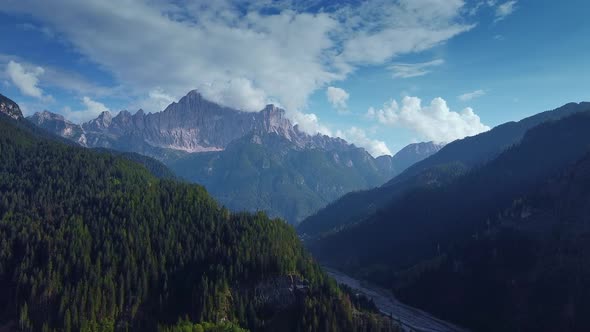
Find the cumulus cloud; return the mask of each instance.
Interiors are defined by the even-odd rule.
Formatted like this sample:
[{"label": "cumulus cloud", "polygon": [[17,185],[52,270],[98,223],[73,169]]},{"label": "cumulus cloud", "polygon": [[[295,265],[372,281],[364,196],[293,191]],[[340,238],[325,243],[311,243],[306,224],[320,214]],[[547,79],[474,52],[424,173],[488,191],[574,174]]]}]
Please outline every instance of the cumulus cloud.
[{"label": "cumulus cloud", "polygon": [[330,129],[324,125],[321,124],[317,115],[313,113],[305,113],[297,111],[291,111],[291,117],[300,130],[309,134],[320,134],[325,135],[332,136],[332,133]]},{"label": "cumulus cloud", "polygon": [[517,1],[508,1],[506,2],[501,4],[496,7],[495,20],[497,22],[502,20],[513,13],[517,8]]},{"label": "cumulus cloud", "polygon": [[79,53],[114,75],[117,80],[140,96],[159,87],[176,99],[196,87],[214,101],[246,110],[255,109],[270,101],[276,101],[292,112],[306,109],[308,98],[312,93],[346,77],[362,65],[384,65],[399,55],[423,51],[440,44],[474,26],[465,22],[463,15],[464,0],[400,0],[395,2],[387,0],[336,2],[326,4],[318,1],[250,1],[228,0],[224,1],[106,0],[75,1],[71,0],[4,0],[0,11],[30,15],[66,39]]},{"label": "cumulus cloud", "polygon": [[330,86],[326,90],[326,96],[328,100],[333,107],[340,112],[343,112],[347,110],[347,101],[350,97],[348,92],[341,88]]},{"label": "cumulus cloud", "polygon": [[6,67],[6,73],[11,81],[20,91],[24,95],[25,95],[41,99],[50,97],[44,95],[44,91],[38,86],[39,82],[39,77],[46,71],[41,67],[35,67],[28,69],[24,68],[20,63],[10,60]]},{"label": "cumulus cloud", "polygon": [[223,82],[215,82],[211,84],[203,84],[199,89],[203,96],[209,100],[222,101],[224,105],[238,109],[243,111],[252,112],[260,111],[269,101],[267,96],[263,90],[254,86],[253,82],[245,78],[236,78]]},{"label": "cumulus cloud", "polygon": [[427,62],[410,64],[408,63],[395,63],[387,68],[392,71],[392,76],[395,78],[409,78],[423,76],[431,72],[431,68],[444,64],[444,60],[440,59],[438,59],[431,61]]},{"label": "cumulus cloud", "polygon": [[392,155],[390,150],[384,141],[377,140],[367,137],[365,131],[357,127],[354,126],[344,131],[337,131],[336,136],[365,149],[374,157],[385,155]]},{"label": "cumulus cloud", "polygon": [[450,142],[454,140],[478,134],[491,128],[482,123],[478,115],[474,113],[473,109],[467,108],[460,112],[454,112],[449,109],[445,100],[441,98],[434,98],[428,106],[423,106],[420,99],[416,97],[404,97],[401,106],[394,100],[386,104],[380,109],[370,108],[367,113],[367,117],[374,119],[383,124],[393,126],[400,126],[405,127],[415,132],[423,138],[437,142]]},{"label": "cumulus cloud", "polygon": [[69,107],[65,107],[61,112],[64,117],[69,120],[75,123],[82,123],[91,120],[95,118],[102,113],[111,110],[102,103],[94,100],[86,96],[84,96],[81,100],[84,109],[80,110],[74,111]]},{"label": "cumulus cloud", "polygon": [[[17,56],[0,53],[0,67],[8,67],[11,62],[17,63],[26,71],[30,71],[35,72],[40,70],[36,69],[40,67],[43,73],[37,76],[37,82],[41,76],[43,80],[43,86],[50,87],[54,87],[83,96],[85,95],[102,96],[108,95],[113,96],[119,94],[127,96],[128,94],[123,92],[121,88],[117,86],[113,87],[100,86],[84,77],[78,73],[61,68],[46,65],[40,66],[29,62],[25,59]],[[0,71],[0,78],[10,79],[8,72]],[[52,100],[51,96],[47,96],[47,99]],[[40,89],[37,84],[37,88]]]},{"label": "cumulus cloud", "polygon": [[474,100],[472,99],[478,98],[485,95],[487,93],[483,90],[479,89],[474,91],[465,93],[458,96],[458,99],[464,102]]},{"label": "cumulus cloud", "polygon": [[176,101],[174,97],[167,93],[160,87],[156,87],[155,89],[151,90],[148,94],[148,98],[143,101],[140,108],[145,111],[152,112],[159,112],[165,109],[167,106]]}]

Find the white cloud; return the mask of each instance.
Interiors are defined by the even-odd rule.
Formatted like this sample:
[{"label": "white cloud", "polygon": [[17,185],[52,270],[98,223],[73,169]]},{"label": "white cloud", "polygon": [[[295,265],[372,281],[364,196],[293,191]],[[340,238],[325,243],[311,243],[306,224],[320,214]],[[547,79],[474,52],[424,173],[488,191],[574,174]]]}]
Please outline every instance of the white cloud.
[{"label": "white cloud", "polygon": [[267,95],[259,88],[255,87],[250,79],[242,78],[236,78],[223,82],[216,82],[209,84],[205,84],[199,87],[199,91],[209,100],[222,101],[224,105],[238,109],[243,111],[254,112],[262,110],[269,101]]},{"label": "white cloud", "polygon": [[438,59],[431,61],[427,62],[410,64],[406,63],[395,63],[387,68],[393,72],[392,76],[395,78],[409,78],[422,76],[427,74],[431,72],[431,68],[437,66],[444,64],[444,60],[440,59]]},{"label": "white cloud", "polygon": [[496,17],[495,22],[501,21],[502,20],[513,13],[517,8],[516,3],[517,5],[517,1],[508,1],[504,3],[497,6],[495,15]]},{"label": "white cloud", "polygon": [[424,51],[472,28],[463,18],[464,0],[401,0],[394,2],[388,0],[337,2],[317,12],[319,1],[273,1],[247,2],[236,0],[217,1],[113,0],[27,0],[4,0],[0,11],[30,15],[61,36],[87,59],[113,74],[118,81],[139,97],[159,87],[176,99],[196,87],[214,101],[246,110],[253,110],[270,101],[276,101],[294,113],[306,109],[308,97],[314,92],[342,79],[362,65],[383,65],[402,54]]},{"label": "white cloud", "polygon": [[312,113],[305,113],[297,111],[288,111],[295,124],[298,125],[299,129],[302,131],[312,135],[318,133],[324,135],[332,136],[331,130],[327,127],[321,124],[316,114]]},{"label": "white cloud", "polygon": [[474,91],[462,94],[458,96],[458,99],[464,102],[474,100],[472,99],[478,98],[485,95],[487,93],[483,90],[479,89]]},{"label": "white cloud", "polygon": [[50,98],[49,96],[44,96],[44,91],[38,86],[39,82],[39,77],[46,71],[41,67],[36,67],[29,69],[24,68],[20,63],[10,60],[6,67],[6,72],[11,81],[20,91],[24,95],[25,95],[41,99]]},{"label": "white cloud", "polygon": [[373,156],[376,157],[384,155],[392,155],[391,151],[387,146],[385,142],[378,140],[371,139],[366,135],[365,131],[359,128],[353,126],[349,129],[344,131],[337,131],[336,136],[365,149]]},{"label": "white cloud", "polygon": [[401,126],[409,129],[420,135],[422,139],[431,140],[437,142],[448,142],[468,136],[476,135],[491,128],[482,123],[478,115],[477,116],[471,108],[466,108],[461,112],[454,112],[449,109],[445,100],[441,98],[436,98],[427,106],[422,106],[420,98],[414,97],[403,97],[401,108],[394,100],[386,104],[380,109],[370,108],[367,113],[368,117],[374,119],[383,124],[393,126]]},{"label": "white cloud", "polygon": [[[10,62],[15,62],[25,69],[32,68],[28,70],[34,72],[37,67],[43,69],[42,77],[44,86],[56,87],[61,89],[81,95],[85,95],[102,96],[107,95],[112,96],[118,94],[127,96],[129,94],[122,91],[120,87],[111,87],[99,86],[85,78],[78,73],[46,65],[42,67],[29,62],[22,58],[17,56],[0,53],[0,67],[8,67]],[[9,78],[8,73],[0,71],[0,78]],[[45,98],[52,100],[51,95]]]},{"label": "white cloud", "polygon": [[346,90],[337,87],[329,86],[326,90],[326,96],[328,100],[333,107],[340,112],[345,112],[347,109],[347,102],[350,96]]},{"label": "white cloud", "polygon": [[39,26],[31,23],[23,23],[25,24],[20,24],[19,27],[26,31],[35,31],[40,33],[44,35],[45,37],[50,38],[55,38],[55,34],[52,30],[48,28],[43,26]]},{"label": "white cloud", "polygon": [[105,105],[86,96],[84,96],[81,101],[85,108],[82,110],[72,111],[70,107],[65,107],[60,113],[67,119],[75,123],[82,123],[91,120],[95,118],[102,113],[110,110]]},{"label": "white cloud", "polygon": [[142,109],[147,112],[151,112],[153,113],[163,111],[166,107],[172,103],[177,101],[173,96],[169,94],[160,87],[157,87],[149,91],[147,98],[142,99],[137,105],[133,105],[132,107],[136,107]]}]

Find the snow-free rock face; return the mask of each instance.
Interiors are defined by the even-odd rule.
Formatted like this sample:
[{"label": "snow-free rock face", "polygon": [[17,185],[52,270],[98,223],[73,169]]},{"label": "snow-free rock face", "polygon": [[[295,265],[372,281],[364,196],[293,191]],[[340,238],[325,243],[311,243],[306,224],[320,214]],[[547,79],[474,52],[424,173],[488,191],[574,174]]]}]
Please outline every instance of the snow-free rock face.
[{"label": "snow-free rock face", "polygon": [[18,119],[22,119],[23,115],[19,107],[15,102],[8,98],[0,94],[0,113],[1,113],[12,118],[16,120]]},{"label": "snow-free rock face", "polygon": [[90,131],[108,131],[108,130],[112,123],[113,119],[112,114],[108,111],[104,111],[95,119],[83,124],[84,129]]},{"label": "snow-free rock face", "polygon": [[76,141],[85,146],[106,148],[143,153],[162,160],[168,157],[171,150],[180,153],[193,153],[225,150],[229,144],[251,133],[263,135],[271,134],[285,139],[291,143],[289,148],[300,149],[345,150],[352,146],[342,139],[321,135],[310,135],[302,131],[287,118],[284,110],[273,105],[268,105],[259,112],[244,112],[219,105],[204,98],[196,91],[192,91],[177,102],[171,104],[162,112],[146,114],[142,109],[133,114],[127,111],[121,111],[115,116],[106,110],[96,118],[80,125],[73,124],[59,115],[45,111],[28,118],[34,123],[54,133]]},{"label": "snow-free rock face", "polygon": [[422,142],[420,143],[416,143],[410,144],[402,149],[394,155],[393,159],[393,163],[396,167],[396,171],[400,173],[410,166],[434,154],[440,150],[445,145],[441,143],[429,142]]},{"label": "snow-free rock face", "polygon": [[[196,91],[191,91],[178,102],[172,103],[162,112],[146,114],[142,109],[134,114],[123,110],[115,116],[107,111],[100,114],[97,118],[78,126],[84,136],[86,145],[90,147],[102,147],[141,152],[133,147],[140,145],[175,150],[192,153],[223,150],[232,142],[253,132],[265,134],[276,134],[291,142],[295,148],[304,149],[308,148],[337,149],[345,149],[350,145],[343,140],[320,135],[309,135],[299,130],[298,126],[294,126],[286,116],[284,110],[270,104],[258,112],[244,112],[219,105],[205,99]],[[72,138],[63,131],[73,125],[62,118],[52,117],[52,121],[42,120],[48,114],[40,115],[33,119],[36,124],[45,123],[43,127],[65,137]]]},{"label": "snow-free rock face", "polygon": [[382,170],[390,172],[396,175],[402,172],[410,166],[438,152],[444,145],[432,142],[424,142],[420,143],[413,143],[408,145],[402,149],[393,156],[385,155],[376,158],[376,163]]},{"label": "snow-free rock face", "polygon": [[31,116],[27,117],[28,120],[39,127],[48,131],[77,142],[84,147],[88,144],[82,127],[67,120],[61,115],[46,111],[42,112],[38,112]]},{"label": "snow-free rock face", "polygon": [[375,159],[365,149],[349,144],[345,140],[324,135],[308,135],[289,120],[284,110],[273,105],[268,105],[258,112],[245,112],[219,105],[205,99],[197,91],[192,91],[184,97],[161,112],[146,114],[142,109],[133,114],[124,110],[115,115],[105,111],[96,118],[81,125],[73,124],[59,115],[48,112],[38,113],[28,119],[40,127],[89,147],[98,147],[143,154],[163,161],[180,177],[203,185],[224,205],[234,210],[263,210],[273,217],[281,217],[292,223],[296,223],[347,192],[379,186],[397,174],[391,155]]}]

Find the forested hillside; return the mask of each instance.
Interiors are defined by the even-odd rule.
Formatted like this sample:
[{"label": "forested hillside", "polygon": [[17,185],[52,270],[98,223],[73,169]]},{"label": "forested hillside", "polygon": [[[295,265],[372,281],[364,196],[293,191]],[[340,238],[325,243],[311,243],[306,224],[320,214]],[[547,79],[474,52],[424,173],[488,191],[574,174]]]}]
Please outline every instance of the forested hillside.
[{"label": "forested hillside", "polygon": [[270,220],[263,214],[235,214],[217,205],[202,187],[158,178],[136,162],[104,152],[97,152],[38,137],[24,125],[0,114],[0,295],[0,329],[31,331],[110,331],[121,330],[154,331],[160,326],[173,326],[181,317],[196,323],[230,321],[244,328],[253,330],[334,331],[361,330],[365,328],[390,327],[385,321],[371,313],[358,311],[332,280],[328,279],[305,251],[292,228],[279,220]]},{"label": "forested hillside", "polygon": [[[567,170],[590,151],[590,113],[583,112],[560,120],[547,122],[528,131],[520,142],[483,166],[475,168],[448,184],[437,188],[424,188],[410,191],[363,223],[347,228],[313,243],[311,251],[325,263],[379,283],[395,291],[412,304],[477,331],[586,331],[590,325],[583,313],[589,306],[587,291],[588,251],[584,242],[588,235],[587,218],[587,193],[584,187],[588,170],[581,166],[575,167],[576,173]],[[558,192],[551,195],[537,195],[544,188],[555,188],[555,176],[566,173]],[[525,197],[533,197],[532,203],[522,203]]]},{"label": "forested hillside", "polygon": [[432,143],[415,144],[393,159],[389,154],[374,158],[365,149],[353,145],[340,138],[317,134],[311,135],[303,131],[287,117],[285,110],[269,104],[258,112],[245,112],[220,105],[204,97],[194,89],[177,102],[173,102],[161,112],[149,113],[140,110],[133,114],[125,110],[114,114],[104,111],[97,118],[81,124],[75,124],[61,115],[47,111],[38,112],[27,118],[31,123],[56,135],[72,141],[81,146],[137,153],[155,158],[163,162],[180,177],[204,186],[217,201],[233,210],[256,212],[265,211],[272,217],[279,217],[292,224],[296,224],[309,215],[350,191],[370,188],[383,184],[412,164],[434,153],[440,148]]},{"label": "forested hillside", "polygon": [[436,153],[429,157],[414,164],[384,185],[374,189],[349,193],[303,221],[298,229],[301,233],[305,233],[309,236],[317,236],[323,233],[337,231],[343,227],[370,219],[374,213],[396,202],[402,195],[408,191],[424,188],[435,188],[444,186],[474,167],[478,167],[495,158],[508,148],[519,143],[527,131],[544,122],[562,119],[577,113],[590,110],[590,102],[570,103],[556,109],[534,115],[517,122],[509,122],[498,126],[487,132],[474,136],[455,141],[446,145]]},{"label": "forested hillside", "polygon": [[449,319],[461,322],[479,331],[587,331],[590,327],[590,318],[587,314],[590,310],[590,192],[590,155],[586,155],[583,159],[536,187],[529,193],[515,199],[512,204],[490,220],[491,226],[474,234],[475,236],[436,259],[433,264],[421,270],[407,271],[406,277],[396,283],[397,294],[404,300]]},{"label": "forested hillside", "polygon": [[280,216],[290,223],[295,224],[345,193],[356,189],[373,187],[384,183],[397,172],[393,169],[383,167],[363,149],[352,147],[337,150],[309,149],[300,150],[295,148],[292,142],[276,134],[252,133],[231,143],[224,151],[214,152],[195,153],[170,164],[171,169],[181,177],[206,187],[214,197],[231,209],[253,211],[257,210],[265,211],[272,216]]}]

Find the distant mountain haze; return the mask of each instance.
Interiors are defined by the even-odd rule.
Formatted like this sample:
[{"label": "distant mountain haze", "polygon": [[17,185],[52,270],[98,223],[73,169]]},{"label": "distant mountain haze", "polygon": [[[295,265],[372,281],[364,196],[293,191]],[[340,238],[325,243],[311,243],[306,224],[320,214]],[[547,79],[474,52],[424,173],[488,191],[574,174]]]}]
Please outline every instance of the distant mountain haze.
[{"label": "distant mountain haze", "polygon": [[108,111],[100,114],[97,118],[80,125],[75,124],[59,115],[44,110],[27,118],[39,127],[93,149],[98,147],[138,153],[163,161],[178,175],[193,182],[202,184],[222,203],[235,210],[265,210],[272,216],[281,217],[292,223],[297,223],[339,197],[352,191],[372,188],[381,185],[414,163],[431,155],[440,149],[441,145],[430,143],[411,144],[392,157],[387,155],[374,158],[362,148],[356,147],[342,139],[319,134],[310,135],[302,131],[287,118],[284,110],[270,104],[258,112],[245,112],[222,106],[207,100],[194,89],[177,102],[171,104],[161,112],[147,114],[140,110],[134,114],[124,110],[114,116]]},{"label": "distant mountain haze", "polygon": [[[383,183],[398,172],[398,167],[389,156],[374,159],[364,149],[346,145],[338,149],[300,149],[292,142],[282,136],[272,133],[254,132],[231,143],[224,151],[194,154],[189,155],[169,164],[171,168],[180,176],[203,185],[209,189],[213,195],[233,209],[258,209],[268,211],[269,215],[285,217],[289,221],[296,223],[337,198],[350,191],[377,186]],[[383,163],[383,158],[389,161]]]},{"label": "distant mountain haze", "polygon": [[[586,331],[590,321],[581,313],[590,308],[588,283],[575,280],[589,280],[590,274],[587,262],[590,231],[586,213],[588,209],[588,190],[584,188],[588,180],[588,155],[590,151],[590,103],[567,105],[555,111],[521,121],[537,124],[519,135],[522,128],[510,132],[517,141],[507,146],[507,136],[501,136],[495,149],[490,143],[488,151],[501,151],[480,164],[469,167],[461,161],[472,160],[477,142],[493,142],[493,136],[475,137],[465,140],[464,155],[452,164],[463,164],[463,169],[435,185],[411,185],[356,223],[336,226],[309,240],[308,246],[320,262],[378,283],[400,294],[402,299],[444,318],[477,331]],[[364,194],[370,198],[377,192],[384,194],[407,182],[395,182]],[[349,197],[345,204],[354,208],[362,204]],[[417,174],[431,173],[439,177],[440,172],[427,169]],[[334,206],[342,206],[339,200],[327,209],[334,211]],[[313,226],[305,221],[299,228]],[[421,163],[442,157],[435,155]],[[438,154],[445,153],[446,146]]]},{"label": "distant mountain haze", "polygon": [[511,122],[500,125],[487,132],[452,142],[444,146],[436,153],[412,165],[381,187],[370,190],[349,193],[303,221],[299,227],[299,231],[310,236],[316,236],[322,233],[333,231],[344,226],[364,221],[374,213],[392,203],[407,191],[425,187],[436,188],[444,185],[473,168],[493,159],[506,149],[518,143],[528,130],[542,123],[563,118],[590,109],[590,102],[570,103],[559,108],[529,117],[517,122]]}]

